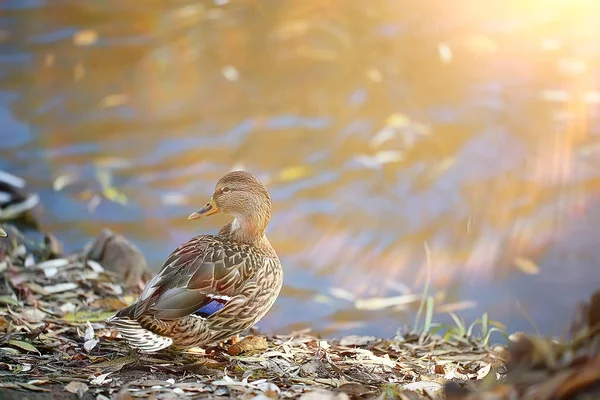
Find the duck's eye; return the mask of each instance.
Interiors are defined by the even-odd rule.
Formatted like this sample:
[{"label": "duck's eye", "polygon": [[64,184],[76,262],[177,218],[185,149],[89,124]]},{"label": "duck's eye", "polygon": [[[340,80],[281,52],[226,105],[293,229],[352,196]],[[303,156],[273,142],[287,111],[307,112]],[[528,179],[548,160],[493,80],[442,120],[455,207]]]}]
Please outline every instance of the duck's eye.
[{"label": "duck's eye", "polygon": [[221,190],[222,193],[226,193],[231,191],[231,189],[227,187],[223,187]]}]

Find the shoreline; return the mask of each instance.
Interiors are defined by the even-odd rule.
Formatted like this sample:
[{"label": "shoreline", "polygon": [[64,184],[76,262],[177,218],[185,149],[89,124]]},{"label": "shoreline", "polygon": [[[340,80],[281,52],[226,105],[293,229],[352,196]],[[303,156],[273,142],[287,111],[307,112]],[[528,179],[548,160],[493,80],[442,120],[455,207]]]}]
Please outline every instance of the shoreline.
[{"label": "shoreline", "polygon": [[[160,399],[197,397],[220,398],[292,398],[315,399],[393,398],[408,399],[435,398],[462,399],[485,399],[494,394],[515,395],[519,398],[531,398],[531,387],[544,387],[544,382],[552,382],[554,390],[548,394],[557,392],[556,376],[568,377],[566,371],[600,366],[599,335],[581,336],[579,347],[575,348],[546,339],[514,334],[509,346],[489,346],[487,337],[470,337],[464,329],[433,334],[429,328],[388,339],[365,336],[350,336],[326,340],[301,332],[288,335],[264,336],[254,331],[245,348],[215,348],[179,353],[166,351],[148,355],[138,354],[131,350],[105,320],[120,308],[133,302],[148,275],[143,255],[122,236],[106,230],[81,252],[67,255],[60,254],[60,245],[51,240],[36,245],[29,243],[11,228],[0,249],[0,272],[2,280],[0,305],[0,397],[40,399],[62,398],[105,399],[155,398]],[[600,308],[600,293],[590,306]],[[527,385],[517,380],[533,375]],[[593,387],[593,379],[585,385]],[[588,358],[581,364],[582,355]]]}]

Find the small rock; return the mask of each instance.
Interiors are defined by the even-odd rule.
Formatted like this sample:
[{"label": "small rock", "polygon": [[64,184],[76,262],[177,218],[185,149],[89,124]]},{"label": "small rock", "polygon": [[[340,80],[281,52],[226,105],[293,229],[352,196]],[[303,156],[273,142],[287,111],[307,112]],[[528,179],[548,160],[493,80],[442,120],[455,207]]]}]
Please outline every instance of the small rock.
[{"label": "small rock", "polygon": [[130,288],[135,288],[144,285],[151,278],[152,274],[149,270],[145,258],[139,249],[121,235],[113,232],[109,229],[104,229],[99,236],[84,249],[84,257],[99,263],[107,270],[117,274]]},{"label": "small rock", "polygon": [[266,338],[262,337],[249,336],[234,344],[229,347],[227,351],[231,355],[236,356],[245,353],[256,352],[263,351],[267,349],[267,343]]}]

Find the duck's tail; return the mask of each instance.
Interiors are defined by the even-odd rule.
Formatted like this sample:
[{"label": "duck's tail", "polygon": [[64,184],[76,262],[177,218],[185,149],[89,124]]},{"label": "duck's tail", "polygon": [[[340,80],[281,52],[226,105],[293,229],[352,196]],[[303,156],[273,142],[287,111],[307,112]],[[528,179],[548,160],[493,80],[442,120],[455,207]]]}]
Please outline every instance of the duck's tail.
[{"label": "duck's tail", "polygon": [[159,335],[145,328],[136,320],[129,316],[132,312],[135,306],[135,304],[122,310],[107,320],[107,321],[115,326],[121,335],[131,347],[138,349],[144,353],[153,353],[169,347],[173,344],[173,339]]}]

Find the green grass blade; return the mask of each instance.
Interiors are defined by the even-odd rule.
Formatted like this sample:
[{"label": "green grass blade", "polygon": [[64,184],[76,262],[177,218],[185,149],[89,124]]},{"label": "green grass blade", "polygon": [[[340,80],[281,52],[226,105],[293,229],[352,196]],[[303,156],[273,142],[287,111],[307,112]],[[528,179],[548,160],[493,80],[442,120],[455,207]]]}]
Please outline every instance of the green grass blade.
[{"label": "green grass blade", "polygon": [[460,336],[464,336],[466,334],[466,330],[464,325],[456,314],[452,312],[449,312],[450,315],[454,321],[460,333]]},{"label": "green grass blade", "polygon": [[419,324],[425,303],[427,299],[428,292],[431,279],[431,254],[429,246],[427,241],[425,241],[424,245],[426,257],[426,279],[424,287],[423,293],[415,319],[414,325],[413,327],[413,331],[418,332]]},{"label": "green grass blade", "polygon": [[489,317],[487,312],[485,312],[482,317],[481,321],[482,337],[483,337],[487,336],[489,327]]},{"label": "green grass blade", "polygon": [[424,333],[428,333],[430,331],[431,327],[432,320],[434,307],[434,299],[431,295],[427,298],[426,307],[426,311],[424,323],[423,330]]}]

